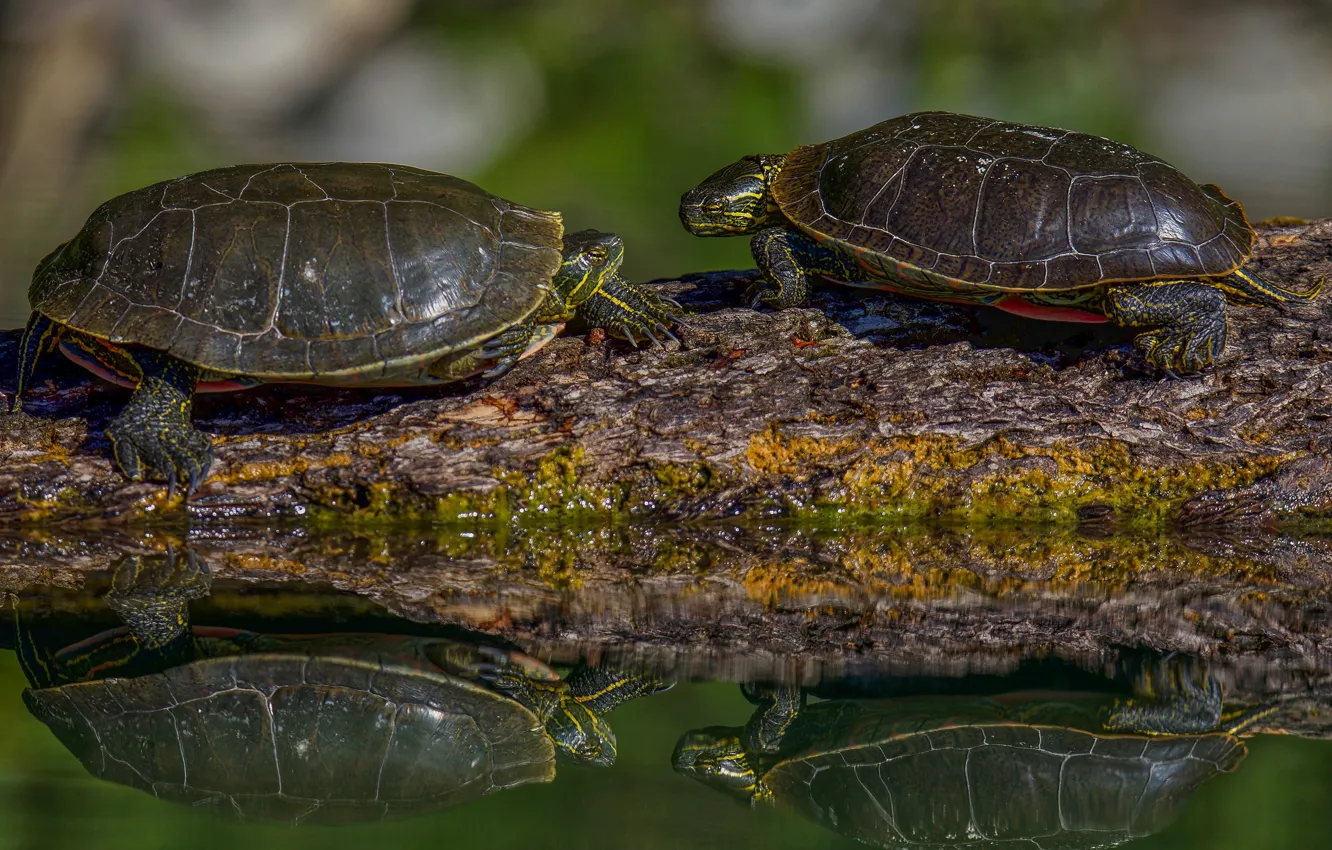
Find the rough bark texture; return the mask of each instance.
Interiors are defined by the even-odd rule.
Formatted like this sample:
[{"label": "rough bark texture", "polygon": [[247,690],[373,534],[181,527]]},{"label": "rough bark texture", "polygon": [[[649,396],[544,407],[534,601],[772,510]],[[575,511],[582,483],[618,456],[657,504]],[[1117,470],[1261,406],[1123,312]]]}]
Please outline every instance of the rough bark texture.
[{"label": "rough bark texture", "polygon": [[[596,334],[573,332],[492,385],[407,394],[273,387],[199,400],[195,421],[218,439],[212,475],[183,510],[159,486],[126,482],[112,466],[102,429],[125,396],[53,361],[23,414],[0,419],[0,523],[188,517],[197,525],[248,518],[306,517],[431,519],[598,516],[697,519],[833,513],[840,517],[1077,522],[1093,518],[1107,526],[1214,525],[1223,520],[1327,519],[1332,507],[1332,296],[1286,310],[1232,308],[1231,343],[1217,370],[1203,377],[1164,380],[1137,367],[1122,329],[1025,322],[991,311],[826,289],[805,309],[758,312],[741,307],[747,273],[687,278],[664,286],[694,312],[682,348],[636,350]],[[1301,289],[1331,270],[1332,222],[1261,228],[1257,270],[1274,281]],[[0,372],[13,373],[16,334],[0,342]]]}]

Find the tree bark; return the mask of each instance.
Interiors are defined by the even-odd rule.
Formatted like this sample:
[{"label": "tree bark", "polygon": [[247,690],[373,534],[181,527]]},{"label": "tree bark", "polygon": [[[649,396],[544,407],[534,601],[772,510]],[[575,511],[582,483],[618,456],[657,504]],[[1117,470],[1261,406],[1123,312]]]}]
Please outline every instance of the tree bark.
[{"label": "tree bark", "polygon": [[[1166,379],[1142,369],[1122,328],[1035,322],[977,309],[828,287],[802,310],[748,310],[742,296],[752,272],[687,276],[661,285],[693,312],[679,347],[639,348],[575,329],[497,382],[418,392],[348,391],[277,386],[198,399],[194,420],[216,438],[216,459],[206,484],[184,505],[156,484],[128,482],[114,469],[102,429],[126,398],[52,356],[23,412],[0,420],[0,523],[36,523],[173,519],[200,525],[249,519],[408,520],[647,518],[670,520],[794,518],[887,521],[947,520],[1147,527],[1327,521],[1332,511],[1332,296],[1284,310],[1232,307],[1230,343],[1216,369],[1200,377]],[[1261,227],[1255,269],[1273,281],[1301,290],[1332,269],[1332,221]],[[18,334],[0,340],[0,373],[13,374]]]}]

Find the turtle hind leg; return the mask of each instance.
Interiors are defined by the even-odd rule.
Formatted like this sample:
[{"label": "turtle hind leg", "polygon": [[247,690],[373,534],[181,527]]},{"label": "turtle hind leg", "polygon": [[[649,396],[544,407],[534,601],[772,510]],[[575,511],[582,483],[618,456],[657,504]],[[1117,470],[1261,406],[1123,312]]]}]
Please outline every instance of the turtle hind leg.
[{"label": "turtle hind leg", "polygon": [[112,443],[116,462],[128,477],[137,481],[147,477],[168,482],[169,496],[174,496],[177,483],[184,484],[188,493],[193,493],[207,473],[212,461],[212,440],[191,425],[191,409],[198,373],[197,367],[160,352],[148,349],[115,349],[103,344],[99,353],[114,357],[114,370],[137,378],[137,387],[123,410],[107,425],[106,434]]},{"label": "turtle hind leg", "polygon": [[22,397],[32,380],[38,361],[58,331],[59,326],[42,313],[34,311],[30,315],[20,343],[15,391],[10,408],[11,412],[18,413],[21,409]]},{"label": "turtle hind leg", "polygon": [[671,311],[672,302],[615,274],[603,282],[599,289],[577,308],[587,323],[604,328],[609,332],[636,345],[640,339],[649,340],[660,346],[658,334],[674,339],[669,326],[678,319]]},{"label": "turtle hind leg", "polygon": [[1105,298],[1105,315],[1120,326],[1149,328],[1135,339],[1135,344],[1152,366],[1179,373],[1195,373],[1211,365],[1223,354],[1227,336],[1226,293],[1216,286],[1190,281],[1171,281],[1108,286]]}]

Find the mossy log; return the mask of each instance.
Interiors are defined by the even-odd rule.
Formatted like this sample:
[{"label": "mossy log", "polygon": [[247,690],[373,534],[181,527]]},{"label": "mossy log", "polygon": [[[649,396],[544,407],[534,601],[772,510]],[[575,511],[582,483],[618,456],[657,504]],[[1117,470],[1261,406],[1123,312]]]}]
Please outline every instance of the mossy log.
[{"label": "mossy log", "polygon": [[[346,391],[278,386],[198,399],[194,420],[216,439],[216,459],[206,483],[184,504],[155,484],[129,482],[113,467],[102,429],[126,396],[51,357],[23,413],[0,419],[0,523],[186,518],[196,524],[250,518],[435,521],[656,518],[670,521],[775,517],[1075,524],[1144,527],[1326,521],[1332,514],[1332,296],[1284,310],[1232,307],[1230,344],[1217,368],[1199,378],[1167,379],[1141,368],[1123,328],[1034,322],[987,310],[827,288],[802,309],[757,312],[743,305],[750,272],[690,276],[661,286],[693,312],[678,347],[635,349],[596,331],[573,330],[497,382],[417,392]],[[1263,276],[1300,290],[1332,270],[1332,221],[1261,227],[1256,263]],[[13,373],[17,333],[0,340],[0,373]]]}]

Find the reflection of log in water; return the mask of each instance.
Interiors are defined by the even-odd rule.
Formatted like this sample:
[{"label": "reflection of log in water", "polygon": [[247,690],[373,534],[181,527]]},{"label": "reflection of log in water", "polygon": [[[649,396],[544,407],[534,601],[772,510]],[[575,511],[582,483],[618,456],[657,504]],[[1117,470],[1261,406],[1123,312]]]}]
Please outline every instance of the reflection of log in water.
[{"label": "reflection of log in water", "polygon": [[[153,581],[165,580],[167,595],[195,579],[184,569],[88,574],[88,589],[60,596],[35,588],[17,597],[21,644],[34,684],[24,702],[93,774],[175,800],[249,817],[331,821],[410,813],[463,803],[489,791],[552,779],[554,752],[526,709],[479,684],[474,670],[501,658],[519,661],[527,679],[554,682],[555,671],[487,636],[389,616],[348,594],[274,592],[226,578],[212,582],[212,594],[192,600],[195,622],[182,634],[192,650],[163,669],[135,667],[131,636],[123,629],[101,632],[117,618],[104,595],[134,590],[145,601]],[[908,832],[914,846],[940,846],[968,831],[992,838],[1052,837],[1062,847],[1101,846],[1100,841],[1152,834],[1165,827],[1201,784],[1241,763],[1246,747],[1224,731],[1249,712],[1317,697],[1294,688],[1222,701],[1213,681],[1234,693],[1236,681],[1224,668],[1177,656],[1163,660],[1143,656],[1123,668],[1128,680],[1083,671],[1075,690],[1051,690],[1077,673],[1043,664],[1035,677],[956,677],[938,697],[939,680],[867,664],[855,680],[828,678],[810,692],[823,700],[800,707],[769,751],[744,754],[758,780],[736,791],[790,805],[829,828],[886,847]],[[1191,682],[1178,694],[1207,708],[1208,726],[1155,735],[1106,729],[1132,689],[1145,693],[1126,705],[1162,705],[1161,684]],[[683,738],[714,750],[719,735],[740,739],[746,730],[712,728]],[[765,712],[779,703],[768,695],[794,689],[755,684],[747,690]],[[619,671],[590,670],[584,675],[599,695],[608,681],[632,681]],[[1193,722],[1199,711],[1158,715]],[[692,769],[676,750],[676,769]],[[1280,729],[1276,713],[1263,721]],[[961,805],[971,795],[980,807]]]},{"label": "reflection of log in water", "polygon": [[[1328,366],[1332,297],[1286,310],[1231,308],[1231,344],[1217,371],[1203,378],[1164,381],[1137,371],[1123,346],[1128,333],[1018,320],[990,311],[829,290],[806,309],[759,313],[737,306],[747,276],[722,274],[668,284],[670,291],[697,312],[683,350],[640,350],[578,334],[563,337],[493,386],[416,396],[271,388],[199,400],[195,420],[219,438],[212,476],[190,506],[196,520],[283,516],[434,519],[529,516],[650,515],[673,519],[823,514],[1064,522],[1092,516],[1107,524],[1201,523],[1329,516],[1332,413]],[[0,439],[0,521],[159,515],[164,489],[127,482],[112,468],[101,429],[122,395],[53,364],[52,383],[34,393],[28,416],[4,419]],[[1262,229],[1257,266],[1273,280],[1299,289],[1327,271],[1332,222]],[[13,372],[15,335],[0,346],[0,372]]]},{"label": "reflection of log in water", "polygon": [[[306,621],[305,632],[331,621],[385,631],[395,615],[415,629],[462,627],[480,630],[558,663],[605,660],[670,676],[814,682],[837,678],[847,688],[891,676],[905,688],[926,685],[936,692],[961,675],[1025,675],[1019,687],[1087,687],[1085,674],[1126,683],[1127,670],[1144,654],[1176,652],[1209,658],[1227,694],[1242,700],[1291,702],[1315,698],[1332,674],[1323,650],[1332,632],[1326,607],[1328,552],[1310,541],[1264,539],[1260,552],[1233,541],[1210,555],[1169,539],[1110,536],[921,535],[842,531],[834,537],[767,530],[755,534],[646,531],[609,537],[598,532],[464,539],[446,533],[434,541],[415,533],[284,533],[269,529],[264,539],[196,536],[190,544],[212,575],[211,596],[175,591],[200,621],[268,631],[273,620]],[[93,610],[114,626],[103,596],[123,608],[134,590],[123,578],[126,554],[159,552],[171,538],[158,531],[153,537],[52,535],[0,536],[0,589],[16,592],[33,611],[70,617]],[[576,551],[556,572],[541,558]],[[1290,725],[1312,730],[1325,722],[1312,715]],[[1111,569],[1131,559],[1141,565],[1125,573]],[[143,569],[142,576],[171,575],[168,569]],[[142,557],[145,568],[164,558]]]}]

